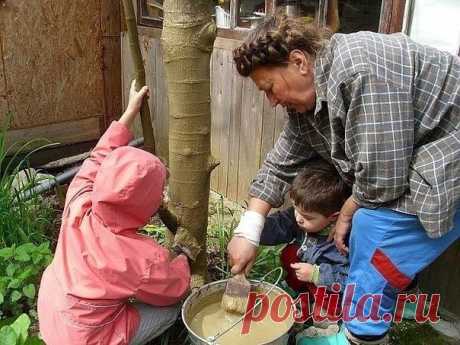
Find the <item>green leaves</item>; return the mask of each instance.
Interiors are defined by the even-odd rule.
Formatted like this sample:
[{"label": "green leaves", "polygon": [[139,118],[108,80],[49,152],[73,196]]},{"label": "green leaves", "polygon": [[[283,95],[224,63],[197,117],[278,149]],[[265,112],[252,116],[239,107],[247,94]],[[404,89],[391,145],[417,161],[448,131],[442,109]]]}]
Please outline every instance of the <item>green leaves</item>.
[{"label": "green leaves", "polygon": [[14,303],[18,301],[22,296],[22,294],[16,290],[13,290],[11,294],[11,302]]},{"label": "green leaves", "polygon": [[34,285],[32,284],[30,284],[24,287],[23,288],[23,294],[27,297],[31,299],[34,299],[36,294],[36,290]]},{"label": "green leaves", "polygon": [[[29,158],[38,150],[51,146],[47,140],[38,139],[23,143],[16,142],[8,147],[6,138],[13,114],[6,114],[0,124],[0,248],[9,247],[15,244],[30,242],[38,244],[45,240],[47,232],[52,228],[55,212],[53,205],[48,200],[43,198],[37,193],[33,191],[33,187],[40,183],[45,178],[30,167]],[[2,250],[0,252],[0,258],[7,259],[11,258],[11,251]],[[27,261],[30,259],[25,253],[18,253],[17,261]]]},{"label": "green leaves", "polygon": [[[22,313],[27,312],[31,315],[30,311],[34,309],[38,285],[41,274],[47,265],[51,262],[52,256],[48,241],[39,245],[31,243],[26,243],[16,247],[15,245],[0,250],[0,304],[3,315],[0,318],[11,317]],[[4,260],[1,258],[8,258]]]},{"label": "green leaves", "polygon": [[18,337],[13,328],[9,326],[5,326],[0,329],[0,345],[16,345],[18,340]]},{"label": "green leaves", "polygon": [[28,335],[28,330],[30,326],[31,322],[29,317],[25,314],[21,314],[11,326],[11,327],[14,331],[18,337],[19,344],[24,344],[27,339]]},{"label": "green leaves", "polygon": [[31,324],[31,320],[27,314],[21,314],[12,324],[4,326],[0,328],[0,345],[42,345],[45,343],[39,339],[35,336],[33,337],[29,337],[29,329]]}]

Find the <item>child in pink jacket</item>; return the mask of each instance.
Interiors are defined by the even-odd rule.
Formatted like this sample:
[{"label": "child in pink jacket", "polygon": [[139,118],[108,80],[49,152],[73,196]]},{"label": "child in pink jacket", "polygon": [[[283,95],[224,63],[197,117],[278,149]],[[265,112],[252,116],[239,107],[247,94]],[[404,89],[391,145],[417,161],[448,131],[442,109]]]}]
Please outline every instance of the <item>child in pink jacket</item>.
[{"label": "child in pink jacket", "polygon": [[[136,93],[133,81],[128,107],[118,122],[114,121],[98,143],[73,180],[68,189],[59,238],[54,259],[43,275],[38,298],[38,311],[41,336],[48,345],[132,345],[143,344],[162,333],[177,319],[180,303],[189,288],[190,271],[187,257],[182,253],[173,259],[167,250],[148,237],[138,234],[137,230],[148,222],[151,216],[156,213],[160,205],[166,176],[166,169],[158,158],[142,150],[126,146],[133,137],[129,128],[139,111],[143,98],[148,91],[147,86]],[[133,297],[139,303],[129,303]]]}]

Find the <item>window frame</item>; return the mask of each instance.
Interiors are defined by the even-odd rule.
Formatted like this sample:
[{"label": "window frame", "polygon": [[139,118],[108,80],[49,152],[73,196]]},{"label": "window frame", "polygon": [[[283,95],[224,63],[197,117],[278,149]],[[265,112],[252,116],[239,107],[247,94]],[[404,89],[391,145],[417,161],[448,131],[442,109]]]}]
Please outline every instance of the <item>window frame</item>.
[{"label": "window frame", "polygon": [[138,0],[136,1],[137,5],[137,24],[141,26],[151,27],[158,28],[162,29],[163,25],[163,21],[162,19],[146,16],[145,16],[143,12],[143,8],[142,4],[147,2],[146,1],[148,0]]},{"label": "window frame", "polygon": [[[407,0],[407,5],[405,9],[404,18],[406,19],[402,30],[406,35],[410,36],[413,23],[413,17],[415,9],[415,0]],[[457,48],[457,56],[459,56],[460,58],[460,41]]]},{"label": "window frame", "polygon": [[[379,23],[379,28],[378,32],[385,33],[390,33],[399,32],[403,30],[404,15],[406,10],[406,2],[411,0],[382,0]],[[217,32],[218,37],[241,40],[245,38],[250,29],[244,27],[238,26],[239,18],[239,8],[240,0],[230,0],[230,28],[218,28]],[[142,4],[148,0],[137,0],[138,25],[158,28],[162,29],[162,20],[149,17],[143,14],[143,9]],[[318,24],[324,26],[326,22],[328,0],[319,0],[319,7]],[[265,11],[266,15],[274,15],[278,0],[265,0]]]}]

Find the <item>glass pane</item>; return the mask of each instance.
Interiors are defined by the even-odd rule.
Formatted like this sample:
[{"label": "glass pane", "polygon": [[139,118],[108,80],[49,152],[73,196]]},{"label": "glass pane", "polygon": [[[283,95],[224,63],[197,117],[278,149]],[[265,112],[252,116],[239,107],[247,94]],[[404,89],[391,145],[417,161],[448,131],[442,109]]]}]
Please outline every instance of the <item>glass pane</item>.
[{"label": "glass pane", "polygon": [[380,17],[380,13],[382,4],[382,0],[376,0],[372,1],[366,0],[329,0],[328,3],[327,20],[327,24],[331,30],[335,32],[348,33],[360,31],[371,31],[378,32]]},{"label": "glass pane", "polygon": [[460,23],[459,19],[460,9],[460,0],[414,0],[413,11],[409,15],[410,24],[408,30],[410,37],[420,43],[429,45],[456,54],[458,53],[460,44]]},{"label": "glass pane", "polygon": [[238,26],[243,27],[254,27],[258,25],[262,21],[265,14],[265,0],[240,0],[239,17]]},{"label": "glass pane", "polygon": [[319,4],[319,0],[279,0],[277,3],[277,13],[287,14],[289,16],[302,17],[307,23],[314,22],[318,12]]},{"label": "glass pane", "polygon": [[158,19],[163,19],[163,0],[144,0],[142,6],[143,4],[143,15],[153,18]]}]

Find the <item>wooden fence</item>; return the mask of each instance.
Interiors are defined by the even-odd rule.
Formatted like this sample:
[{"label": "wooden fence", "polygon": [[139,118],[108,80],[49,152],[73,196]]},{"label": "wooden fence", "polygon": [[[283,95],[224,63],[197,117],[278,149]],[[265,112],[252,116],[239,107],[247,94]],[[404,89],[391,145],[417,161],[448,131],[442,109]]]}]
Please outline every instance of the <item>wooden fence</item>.
[{"label": "wooden fence", "polygon": [[[259,168],[264,158],[273,145],[284,125],[286,113],[280,107],[273,109],[264,96],[249,78],[243,78],[238,75],[232,62],[232,49],[237,46],[240,42],[236,40],[217,38],[211,60],[211,101],[212,123],[211,144],[212,154],[220,161],[220,165],[213,172],[211,178],[211,188],[233,201],[242,202],[247,199],[247,192],[252,178]],[[147,82],[151,91],[150,104],[152,111],[152,116],[159,155],[164,159],[168,159],[168,105],[160,41],[160,31],[152,28],[140,28],[140,37],[146,69]],[[122,34],[122,59],[124,100],[126,104],[130,83],[134,72],[129,50],[125,48],[128,44],[127,36]],[[140,136],[140,129],[137,125],[137,132]]]}]

